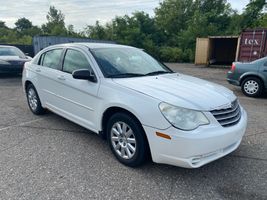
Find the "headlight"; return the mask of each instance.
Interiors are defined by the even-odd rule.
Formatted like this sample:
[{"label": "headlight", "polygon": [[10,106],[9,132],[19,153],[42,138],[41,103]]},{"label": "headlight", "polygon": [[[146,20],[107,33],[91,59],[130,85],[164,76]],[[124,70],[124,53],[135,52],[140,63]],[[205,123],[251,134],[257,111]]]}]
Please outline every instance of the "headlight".
[{"label": "headlight", "polygon": [[202,112],[188,109],[174,106],[166,103],[162,102],[159,106],[160,109],[165,118],[175,127],[179,129],[186,130],[191,130],[195,129],[201,125],[204,125],[209,124],[209,120],[207,118]]},{"label": "headlight", "polygon": [[2,60],[0,60],[0,65],[10,65],[10,63],[6,61]]}]

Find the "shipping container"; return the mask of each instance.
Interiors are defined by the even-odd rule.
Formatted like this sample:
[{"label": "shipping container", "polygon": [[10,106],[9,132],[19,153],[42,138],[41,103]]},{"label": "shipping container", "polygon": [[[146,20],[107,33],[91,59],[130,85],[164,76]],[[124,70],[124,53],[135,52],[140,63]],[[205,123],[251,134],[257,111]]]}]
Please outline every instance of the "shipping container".
[{"label": "shipping container", "polygon": [[266,36],[267,32],[267,29],[247,29],[249,30],[244,30],[241,34],[241,38],[240,45],[238,61],[244,62],[248,62],[267,56],[267,40]]},{"label": "shipping container", "polygon": [[244,62],[250,62],[257,59],[267,56],[267,29],[257,28],[259,29],[248,29],[243,31],[240,36],[211,36],[207,38],[197,38],[196,43],[195,64],[208,65],[213,65],[211,64],[220,65],[228,65],[235,61]]},{"label": "shipping container", "polygon": [[97,43],[95,42],[104,43],[114,43],[112,44],[116,43],[112,41],[99,40],[95,40],[87,38],[75,38],[69,37],[51,36],[34,36],[33,39],[33,47],[35,56],[39,51],[40,51],[45,48],[51,45],[67,43],[82,42],[92,42]]},{"label": "shipping container", "polygon": [[212,64],[221,65],[226,65],[230,64],[234,61],[235,61],[238,55],[237,52],[238,52],[239,38],[238,36],[211,36],[207,38],[197,38],[196,45],[195,60],[195,64],[198,65],[208,65]]}]

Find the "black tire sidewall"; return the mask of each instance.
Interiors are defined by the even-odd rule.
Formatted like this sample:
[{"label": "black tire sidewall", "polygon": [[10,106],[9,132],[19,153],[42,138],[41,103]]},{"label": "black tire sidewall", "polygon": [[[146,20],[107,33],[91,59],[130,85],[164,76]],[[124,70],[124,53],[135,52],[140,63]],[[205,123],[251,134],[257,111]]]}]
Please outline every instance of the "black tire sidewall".
[{"label": "black tire sidewall", "polygon": [[[241,86],[243,94],[244,94],[249,97],[257,97],[261,96],[263,89],[263,84],[261,80],[259,78],[255,77],[249,77],[247,78],[243,81]],[[249,94],[245,91],[244,86],[246,82],[250,81],[251,80],[252,80],[258,83],[259,87],[258,91],[254,94]]]},{"label": "black tire sidewall", "polygon": [[[126,166],[135,167],[139,166],[143,164],[147,157],[147,147],[145,135],[144,131],[140,124],[132,117],[127,114],[123,113],[116,113],[110,118],[108,122],[106,132],[107,130],[107,139],[112,152],[118,160]],[[130,159],[124,159],[119,156],[115,151],[112,144],[111,139],[111,130],[114,124],[120,121],[126,123],[133,131],[136,141],[136,151],[134,156]]]},{"label": "black tire sidewall", "polygon": [[[27,102],[29,107],[32,112],[33,113],[37,115],[40,115],[44,113],[44,110],[41,104],[41,102],[38,94],[35,88],[32,84],[31,84],[27,86],[26,90],[26,94]],[[33,110],[30,105],[28,97],[28,93],[30,89],[33,89],[35,91],[37,98],[37,106],[36,110]]]}]

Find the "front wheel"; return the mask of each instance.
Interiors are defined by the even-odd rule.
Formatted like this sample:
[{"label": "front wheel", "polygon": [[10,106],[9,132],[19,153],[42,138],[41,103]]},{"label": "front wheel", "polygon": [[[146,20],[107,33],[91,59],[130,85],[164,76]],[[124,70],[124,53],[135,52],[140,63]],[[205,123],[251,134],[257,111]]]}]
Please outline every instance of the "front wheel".
[{"label": "front wheel", "polygon": [[253,97],[258,97],[262,94],[263,88],[263,84],[261,80],[259,78],[255,77],[249,77],[245,79],[242,83],[241,88],[242,86],[242,91],[246,96]]},{"label": "front wheel", "polygon": [[136,167],[144,163],[147,157],[148,150],[148,146],[144,131],[140,124],[137,120],[130,116],[124,113],[117,113],[112,116],[108,122],[107,129],[108,142],[111,149],[113,153],[118,160],[125,165],[132,167]]}]

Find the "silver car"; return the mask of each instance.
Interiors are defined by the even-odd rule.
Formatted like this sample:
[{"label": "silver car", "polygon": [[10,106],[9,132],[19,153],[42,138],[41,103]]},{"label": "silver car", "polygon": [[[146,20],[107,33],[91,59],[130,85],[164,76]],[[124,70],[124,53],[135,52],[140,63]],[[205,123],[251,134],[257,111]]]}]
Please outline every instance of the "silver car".
[{"label": "silver car", "polygon": [[231,69],[228,73],[227,75],[227,79],[229,83],[237,86],[241,86],[242,92],[247,96],[252,97],[256,97],[260,96],[264,93],[263,92],[267,90],[267,57],[262,58],[249,63],[234,62]]}]

